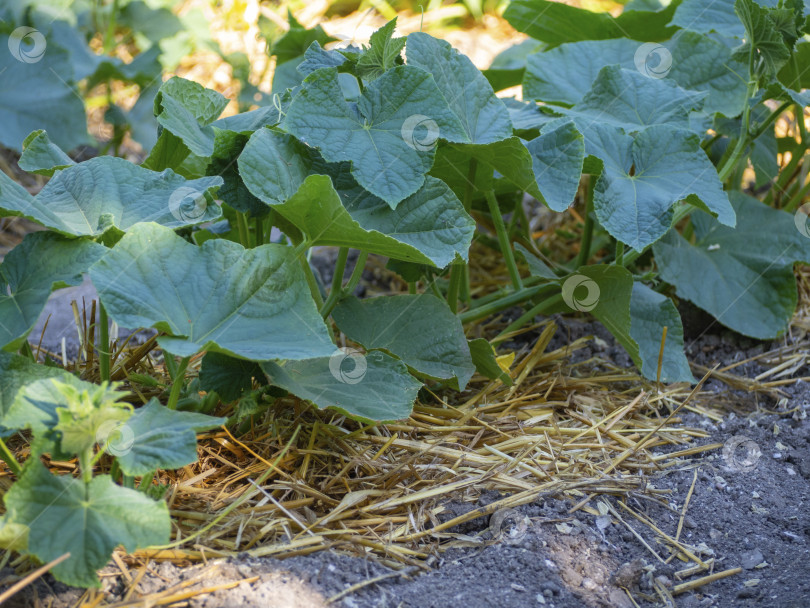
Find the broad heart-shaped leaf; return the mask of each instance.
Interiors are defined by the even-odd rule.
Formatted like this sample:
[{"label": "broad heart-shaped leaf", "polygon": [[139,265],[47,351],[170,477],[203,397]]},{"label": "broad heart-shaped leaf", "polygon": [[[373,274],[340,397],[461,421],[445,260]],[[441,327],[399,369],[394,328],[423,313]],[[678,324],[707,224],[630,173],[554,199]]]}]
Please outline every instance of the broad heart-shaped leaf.
[{"label": "broad heart-shaped leaf", "polygon": [[81,283],[83,274],[89,267],[103,256],[106,250],[104,246],[87,240],[71,239],[53,233],[37,232],[27,235],[21,244],[14,248],[0,265],[0,349],[17,350],[35,324],[53,289]]},{"label": "broad heart-shaped leaf", "polygon": [[111,440],[108,449],[115,457],[122,471],[127,475],[136,476],[145,475],[157,469],[176,469],[197,461],[197,447],[196,432],[204,431],[224,424],[226,420],[197,413],[171,410],[164,406],[156,399],[152,399],[144,406],[140,408],[122,425],[114,430],[118,435]]},{"label": "broad heart-shaped leaf", "polygon": [[12,422],[8,415],[19,392],[23,387],[42,379],[55,378],[63,378],[70,375],[61,368],[33,363],[29,358],[6,352],[0,351],[0,391],[0,426],[19,430],[31,423],[31,418],[27,416],[16,422]]},{"label": "broad heart-shaped leaf", "polygon": [[[73,84],[74,76],[69,53],[47,39],[34,29],[20,38],[10,39],[9,35],[0,35],[0,114],[0,143],[15,150],[20,150],[24,139],[33,131],[39,129],[47,130],[52,140],[63,149],[71,150],[78,145],[89,141],[84,105]],[[23,32],[25,28],[18,28],[17,33]],[[15,52],[19,54],[19,59],[14,57]]]},{"label": "broad heart-shaped leaf", "polygon": [[671,299],[657,292],[640,282],[636,282],[633,286],[630,305],[631,323],[629,333],[638,346],[642,374],[649,379],[656,379],[663,328],[667,326],[667,332],[661,369],[661,381],[666,383],[695,381],[684,353],[684,339],[682,322],[676,306]]},{"label": "broad heart-shaped leaf", "polygon": [[369,84],[356,104],[347,103],[340,88],[336,68],[318,69],[305,79],[302,90],[294,97],[283,123],[284,130],[311,146],[318,148],[327,162],[351,161],[353,175],[360,185],[395,208],[398,203],[418,190],[433,163],[435,145],[439,137],[448,141],[465,142],[469,139],[429,73],[413,66],[399,66],[390,70]]},{"label": "broad heart-shaped leaf", "polygon": [[28,550],[42,562],[48,562],[69,552],[72,556],[50,570],[56,579],[70,585],[88,587],[100,587],[96,571],[105,566],[115,548],[121,544],[130,552],[139,547],[165,543],[169,540],[171,525],[167,505],[163,502],[156,502],[141,492],[116,485],[109,475],[96,476],[88,485],[68,475],[55,477],[38,460],[28,464],[21,477],[5,495],[4,502],[12,522],[29,526]]},{"label": "broad heart-shaped leaf", "polygon": [[401,63],[401,52],[406,42],[405,38],[394,38],[393,34],[396,26],[397,18],[395,17],[371,35],[369,48],[363,51],[357,61],[356,68],[358,76],[368,81],[376,79],[386,71]]},{"label": "broad heart-shaped leaf", "polygon": [[242,394],[252,389],[254,379],[260,381],[264,380],[264,375],[258,363],[239,359],[215,352],[209,352],[203,357],[199,373],[200,389],[209,392],[216,392],[224,403],[235,401],[240,398]]},{"label": "broad heart-shaped leaf", "polygon": [[336,349],[331,356],[298,361],[275,362],[268,361],[261,364],[271,383],[321,408],[333,407],[340,410],[354,418],[372,421],[392,421],[406,418],[410,415],[414,401],[422,384],[411,376],[403,362],[380,351],[372,351],[364,355],[352,349]]},{"label": "broad heart-shaped leaf", "polygon": [[625,349],[645,377],[655,380],[657,373],[657,365],[663,327],[668,325],[668,337],[665,345],[664,364],[662,368],[662,380],[668,382],[693,381],[683,350],[683,332],[681,322],[672,302],[642,285],[634,284],[632,274],[623,267],[612,265],[595,265],[580,268],[577,272],[562,281],[562,294],[566,305],[573,310],[588,311],[602,323]]},{"label": "broad heart-shaped leaf", "polygon": [[592,138],[600,141],[591,152],[604,160],[604,169],[596,184],[594,194],[594,210],[600,222],[611,235],[639,251],[656,241],[668,231],[672,220],[672,206],[680,200],[684,200],[716,215],[723,224],[734,226],[736,216],[713,166],[701,147],[699,136],[665,125],[657,125],[648,128],[632,138],[609,126],[591,128]]},{"label": "broad heart-shaped leaf", "polygon": [[552,46],[570,42],[627,37],[645,41],[656,41],[668,39],[677,28],[668,25],[679,2],[672,2],[667,7],[655,12],[649,11],[626,10],[616,18],[604,12],[598,13],[547,0],[512,0],[506,10],[503,16],[515,29]]},{"label": "broad heart-shaped leaf", "polygon": [[279,245],[265,245],[247,250],[235,243],[222,239],[209,240],[198,247],[186,241],[167,228],[151,223],[135,225],[110,252],[90,269],[90,276],[109,315],[122,327],[153,327],[169,334],[158,339],[162,348],[178,356],[189,356],[201,350],[211,350],[253,360],[282,359],[301,359],[331,354],[334,348],[325,325],[313,301],[300,265],[292,255],[292,248]]},{"label": "broad heart-shaped leaf", "polygon": [[26,171],[50,177],[55,171],[76,164],[61,148],[52,142],[45,131],[40,129],[31,133],[23,142],[23,152],[18,162],[20,168]]},{"label": "broad heart-shaped leaf", "polygon": [[731,58],[731,51],[727,46],[708,37],[694,32],[680,32],[670,41],[646,47],[642,43],[624,38],[570,43],[529,57],[524,83],[524,95],[528,98],[576,105],[587,93],[603,66],[616,64],[629,70],[641,69],[648,77],[671,80],[686,89],[708,92],[703,109],[708,114],[720,112],[728,116],[736,116],[742,111],[747,93],[747,66]]},{"label": "broad heart-shaped leaf", "polygon": [[444,301],[431,294],[399,295],[361,300],[351,297],[340,302],[331,315],[345,336],[369,349],[383,349],[395,355],[411,368],[432,378],[450,380],[455,390],[463,390],[475,371],[461,321],[450,310]]},{"label": "broad heart-shaped leaf", "polygon": [[148,170],[120,158],[105,156],[94,158],[59,171],[36,196],[29,199],[2,196],[0,207],[13,215],[22,215],[61,233],[77,236],[99,236],[112,227],[125,231],[138,223],[152,221],[171,228],[177,228],[216,219],[222,214],[218,206],[205,200],[207,191],[222,184],[223,180],[218,177],[207,177],[194,180],[186,180],[168,169],[160,173]]},{"label": "broad heart-shaped leaf", "polygon": [[728,37],[742,37],[745,32],[744,27],[734,11],[735,0],[683,0],[676,9],[671,24],[689,30],[701,33],[715,32]]},{"label": "broad heart-shaped leaf", "polygon": [[589,92],[572,109],[560,111],[573,117],[579,129],[587,139],[590,129],[602,125],[613,125],[629,132],[642,130],[652,125],[663,124],[684,129],[690,129],[689,115],[692,110],[700,108],[706,93],[686,90],[665,79],[651,78],[635,70],[628,70],[616,65],[609,65],[600,70]]},{"label": "broad heart-shaped leaf", "polygon": [[274,205],[274,209],[304,233],[314,244],[351,247],[401,260],[444,267],[458,255],[467,260],[475,224],[456,197],[444,183],[429,176],[424,185],[395,209],[360,188],[344,193],[346,201],[344,205],[330,178],[324,175],[312,175],[305,180],[296,194],[283,204]]},{"label": "broad heart-shaped leaf", "polygon": [[730,198],[738,216],[737,228],[733,229],[724,226],[703,213],[693,213],[692,217],[697,241],[692,245],[673,230],[654,245],[655,258],[664,280],[675,286],[679,297],[687,299],[713,315],[722,324],[742,334],[760,339],[773,339],[786,330],[797,305],[797,290],[793,270],[793,263],[810,261],[810,234],[805,221],[808,216],[800,211],[795,217],[769,207],[750,197],[735,192]]},{"label": "broad heart-shaped leaf", "polygon": [[463,125],[468,140],[474,144],[485,144],[506,139],[512,135],[512,124],[503,102],[497,97],[488,81],[467,57],[461,54],[448,43],[421,32],[416,32],[408,35],[407,50],[408,65],[415,66],[431,73],[450,107]]},{"label": "broad heart-shaped leaf", "polygon": [[316,70],[325,67],[338,67],[342,65],[346,62],[346,57],[337,51],[331,50],[324,50],[317,41],[313,41],[306,51],[303,60],[296,67],[297,71],[304,77]]}]

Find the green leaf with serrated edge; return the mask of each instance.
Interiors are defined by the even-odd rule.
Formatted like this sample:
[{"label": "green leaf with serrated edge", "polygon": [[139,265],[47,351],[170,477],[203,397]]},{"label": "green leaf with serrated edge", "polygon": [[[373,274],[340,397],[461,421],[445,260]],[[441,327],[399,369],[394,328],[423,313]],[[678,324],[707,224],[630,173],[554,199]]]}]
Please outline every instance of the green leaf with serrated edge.
[{"label": "green leaf with serrated edge", "polygon": [[475,371],[461,322],[450,310],[444,301],[431,294],[399,295],[361,300],[352,297],[342,300],[334,310],[332,316],[340,330],[349,338],[369,349],[382,349],[396,356],[412,369],[431,378],[449,380],[455,390],[463,390]]},{"label": "green leaf with serrated edge", "polygon": [[662,124],[687,130],[691,127],[689,119],[690,112],[701,107],[706,92],[688,91],[665,79],[650,78],[635,70],[624,69],[615,64],[601,69],[590,90],[581,101],[569,109],[560,108],[560,112],[573,118],[587,140],[589,129],[603,125],[610,125],[630,131],[640,131],[653,125]]},{"label": "green leaf with serrated edge", "polygon": [[234,161],[240,154],[249,140],[250,134],[223,130],[214,128],[215,136],[214,150],[206,170],[206,175],[217,175],[225,181],[218,191],[218,198],[235,210],[244,213],[248,214],[252,217],[263,217],[269,212],[269,208],[249,191],[242,179],[237,165]]},{"label": "green leaf with serrated edge", "polygon": [[533,253],[531,252],[520,243],[515,243],[515,252],[524,258],[529,268],[530,275],[550,280],[558,280],[559,278],[555,272],[543,261]]},{"label": "green leaf with serrated edge", "polygon": [[512,0],[504,13],[504,18],[517,30],[533,38],[554,46],[568,42],[626,37],[647,41],[668,40],[677,28],[668,25],[679,2],[675,0],[658,12],[626,10],[616,18],[604,12],[599,13],[547,0]]},{"label": "green leaf with serrated edge", "polygon": [[557,119],[557,115],[552,115],[542,111],[542,107],[533,102],[525,102],[517,100],[514,98],[504,98],[503,100],[509,112],[513,126],[516,131],[526,131],[540,129],[546,124]]},{"label": "green leaf with serrated edge", "polygon": [[329,354],[334,350],[325,325],[313,301],[299,262],[292,257],[292,248],[273,244],[246,250],[237,244],[223,239],[208,240],[198,247],[153,222],[138,225],[125,235],[110,252],[90,269],[90,276],[110,317],[123,327],[153,327],[170,335],[157,339],[162,348],[177,356],[190,356],[201,350],[215,351],[254,360],[281,359],[299,359]]},{"label": "green leaf with serrated edge", "polygon": [[696,242],[691,244],[673,230],[653,246],[655,257],[663,279],[674,286],[679,297],[689,300],[714,316],[722,324],[742,334],[760,339],[773,339],[786,330],[797,305],[797,291],[793,268],[794,262],[810,262],[810,241],[806,213],[799,212],[795,216],[769,207],[755,199],[735,192],[730,198],[738,216],[737,228],[733,229],[723,226],[704,213],[692,213]]},{"label": "green leaf with serrated edge", "polygon": [[12,429],[19,430],[31,424],[32,416],[23,416],[15,420],[11,418],[10,414],[12,406],[18,394],[22,388],[39,380],[51,378],[64,378],[70,375],[60,368],[36,364],[26,357],[6,352],[0,351],[0,376],[3,380],[0,384],[0,425]]},{"label": "green leaf with serrated edge", "polygon": [[264,375],[259,366],[256,362],[239,359],[215,352],[208,352],[202,359],[199,375],[200,389],[209,392],[216,392],[223,402],[227,403],[237,400],[243,393],[252,390],[254,379],[262,383],[265,379]]},{"label": "green leaf with serrated edge", "polygon": [[31,133],[23,142],[23,152],[18,162],[20,168],[25,171],[50,177],[58,170],[76,164],[65,152],[50,140],[46,131],[38,130]]},{"label": "green leaf with serrated edge", "polygon": [[131,416],[133,409],[130,404],[120,401],[128,394],[116,391],[114,387],[105,383],[100,386],[85,382],[50,380],[59,403],[56,409],[57,422],[53,429],[58,433],[60,447],[63,452],[73,454],[81,454],[93,448],[97,442],[101,442],[108,429],[117,427]]},{"label": "green leaf with serrated edge", "polygon": [[687,30],[705,34],[713,32],[729,37],[742,37],[745,31],[743,26],[734,11],[734,0],[685,0],[676,8],[671,24]]},{"label": "green leaf with serrated edge", "polygon": [[356,73],[366,81],[374,80],[390,69],[401,63],[401,54],[407,39],[403,37],[397,38],[393,37],[397,19],[396,17],[371,35],[369,48],[365,49],[359,57],[356,64]]},{"label": "green leaf with serrated edge", "polygon": [[323,49],[317,41],[313,41],[306,51],[303,60],[296,67],[297,71],[304,77],[316,70],[325,67],[338,67],[346,63],[346,57],[339,52],[332,50],[328,51]]},{"label": "green leaf with serrated edge", "polygon": [[159,173],[145,169],[123,159],[106,156],[91,159],[58,172],[45,186],[38,195],[27,200],[20,198],[0,199],[0,206],[15,215],[21,215],[64,234],[78,236],[99,236],[112,227],[125,231],[138,223],[152,221],[171,228],[177,228],[209,221],[221,216],[218,205],[207,202],[206,191],[223,184],[220,177],[207,177],[194,180],[186,180],[170,170]]},{"label": "green leaf with serrated edge", "polygon": [[408,64],[423,69],[432,74],[438,87],[463,126],[469,141],[474,144],[485,144],[506,139],[512,135],[512,124],[503,102],[495,94],[489,83],[468,57],[461,54],[448,43],[421,32],[416,32],[408,35],[407,52]]},{"label": "green leaf with serrated edge", "polygon": [[96,243],[84,240],[70,239],[49,232],[36,232],[27,235],[21,244],[14,248],[0,265],[0,348],[11,350],[18,349],[34,326],[52,291],[57,288],[81,284],[83,272],[103,256],[107,248]]},{"label": "green leaf with serrated edge", "polygon": [[32,376],[32,381],[19,388],[10,404],[2,423],[10,428],[32,430],[35,435],[41,435],[55,428],[58,422],[58,409],[64,406],[64,395],[60,389],[65,383],[74,386],[78,389],[96,386],[85,382],[69,374],[49,375],[40,374]]},{"label": "green leaf with serrated edge", "polygon": [[473,340],[468,341],[472,360],[478,373],[490,379],[499,380],[507,386],[513,385],[512,379],[497,363],[495,350],[489,342],[483,338],[478,338]]},{"label": "green leaf with serrated edge", "polygon": [[[792,47],[795,38],[788,45],[784,36],[776,26],[775,13],[771,10],[762,6],[753,0],[734,0],[734,10],[745,28],[745,42],[735,50],[734,58],[740,61],[748,61],[749,54],[753,53],[755,63],[761,62],[766,74],[776,74],[786,63],[790,59]],[[796,34],[794,25],[793,35]]]},{"label": "green leaf with serrated edge", "polygon": [[664,326],[667,328],[661,371],[661,381],[666,383],[679,382],[695,382],[684,352],[684,338],[681,318],[675,305],[671,299],[653,290],[639,281],[633,284],[630,306],[631,324],[629,333],[638,346],[642,374],[649,379],[657,379],[658,362]]},{"label": "green leaf with serrated edge", "polygon": [[152,399],[144,406],[136,410],[132,417],[115,430],[116,436],[109,439],[107,451],[114,455],[121,469],[126,475],[135,476],[145,475],[157,469],[176,469],[197,461],[197,442],[196,433],[220,426],[225,423],[226,419],[197,413],[171,410]]},{"label": "green leaf with serrated edge", "polygon": [[321,408],[337,408],[354,418],[373,421],[391,421],[404,419],[410,415],[414,401],[422,384],[411,376],[403,362],[380,351],[375,351],[365,354],[349,349],[341,350],[333,350],[332,356],[298,361],[275,362],[268,361],[261,364],[271,383]]},{"label": "green leaf with serrated edge", "polygon": [[309,172],[310,161],[306,147],[290,135],[271,129],[264,128],[257,131],[251,136],[238,158],[238,168],[243,181],[252,194],[268,205],[283,203],[297,192]]},{"label": "green leaf with serrated edge", "polygon": [[189,80],[178,77],[174,77],[162,84],[155,99],[155,115],[158,122],[163,128],[182,140],[192,153],[205,157],[210,156],[213,152],[214,134],[211,125],[219,116],[229,101],[221,94]]},{"label": "green leaf with serrated edge", "polygon": [[615,64],[629,70],[638,69],[651,78],[672,80],[685,89],[708,92],[703,109],[708,114],[720,112],[728,116],[737,116],[742,110],[747,94],[747,66],[731,59],[731,51],[726,45],[694,32],[685,31],[677,34],[672,40],[658,44],[637,42],[625,38],[597,41],[588,41],[566,44],[549,51],[530,56],[524,82],[524,93],[526,97],[543,101],[576,104],[587,94],[603,66]]},{"label": "green leaf with serrated edge", "polygon": [[595,185],[594,194],[594,209],[597,217],[606,230],[617,239],[639,251],[659,239],[669,230],[675,203],[684,200],[710,212],[726,225],[734,226],[735,214],[714,167],[700,146],[700,138],[696,135],[664,125],[655,125],[632,138],[609,126],[592,127],[593,140],[599,135],[599,147],[588,151],[604,160],[604,169]]},{"label": "green leaf with serrated edge", "polygon": [[464,142],[468,139],[460,123],[449,107],[430,74],[413,66],[397,66],[369,84],[356,104],[349,104],[344,100],[335,68],[323,68],[312,73],[304,82],[302,90],[294,97],[282,124],[284,129],[305,143],[318,148],[327,162],[352,161],[352,173],[361,186],[382,199],[394,208],[401,201],[418,190],[433,163],[435,145],[439,137],[448,141]]},{"label": "green leaf with serrated edge", "polygon": [[86,587],[100,587],[96,571],[106,565],[114,549],[121,544],[129,553],[138,548],[168,542],[172,527],[166,503],[154,501],[141,492],[116,485],[109,475],[97,476],[88,484],[70,476],[54,476],[38,460],[27,465],[22,476],[5,495],[4,500],[11,521],[29,527],[28,550],[42,562],[48,562],[70,552],[71,557],[51,569],[51,574],[58,580],[70,585]]},{"label": "green leaf with serrated edge", "polygon": [[[50,44],[42,34],[34,30],[34,34],[29,33],[12,39],[7,35],[0,35],[0,123],[0,144],[19,151],[23,141],[33,130],[44,129],[59,147],[69,150],[89,141],[84,105],[75,88],[73,70],[69,53],[54,44]],[[16,33],[24,32],[24,28],[17,28]],[[18,60],[13,53],[20,54]]]},{"label": "green leaf with serrated edge", "polygon": [[540,136],[526,143],[526,147],[531,154],[534,177],[543,199],[552,210],[561,212],[568,208],[573,202],[578,189],[585,158],[585,149],[584,138],[571,120],[562,120],[545,126]]}]

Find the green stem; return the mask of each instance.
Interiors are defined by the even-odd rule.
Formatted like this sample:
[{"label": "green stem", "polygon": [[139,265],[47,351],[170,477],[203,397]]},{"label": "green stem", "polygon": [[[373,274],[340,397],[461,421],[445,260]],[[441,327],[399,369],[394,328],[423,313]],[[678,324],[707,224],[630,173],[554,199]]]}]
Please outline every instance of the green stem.
[{"label": "green stem", "polygon": [[743,112],[741,130],[735,146],[732,153],[718,173],[721,182],[725,182],[731,174],[750,140],[750,120],[752,107],[749,102],[756,93],[758,88],[757,80],[754,74],[754,45],[750,44],[748,65],[749,73],[749,79],[745,106]]},{"label": "green stem", "polygon": [[238,233],[239,233],[240,242],[245,249],[250,248],[249,231],[247,220],[245,214],[237,211],[236,213]]},{"label": "green stem", "polygon": [[102,382],[110,382],[110,350],[109,327],[108,317],[104,305],[99,302],[99,362],[100,378]]},{"label": "green stem", "polygon": [[769,192],[765,199],[766,203],[773,206],[776,202],[776,197],[782,194],[795,174],[798,167],[804,157],[808,145],[798,144],[795,149],[791,151],[791,159],[785,167],[780,172],[774,185]]},{"label": "green stem", "polygon": [[338,253],[331,288],[327,298],[320,310],[321,315],[325,319],[329,316],[340,298],[343,294],[342,283],[349,252],[349,247],[341,247]]},{"label": "green stem", "polygon": [[578,255],[575,263],[577,268],[585,265],[590,257],[590,251],[593,233],[594,223],[592,218],[594,189],[595,181],[594,176],[589,176],[586,199],[585,222]]},{"label": "green stem", "polygon": [[796,103],[795,114],[802,144],[806,146],[810,145],[810,139],[808,139],[808,135],[804,119],[804,107]]},{"label": "green stem", "polygon": [[497,336],[491,341],[494,345],[509,338],[509,334],[519,329],[532,320],[538,315],[542,314],[555,307],[560,305],[563,301],[562,294],[558,293],[545,299],[526,312],[508,326]]},{"label": "green stem", "polygon": [[543,284],[524,288],[499,299],[482,306],[460,313],[459,317],[462,323],[468,323],[476,321],[511,307],[522,303],[536,296],[544,296],[552,294],[558,290],[559,286],[552,284]]},{"label": "green stem", "polygon": [[454,314],[457,312],[460,287],[463,281],[463,277],[464,269],[467,265],[462,262],[454,262],[451,267],[450,275],[447,294],[447,302],[450,309]]},{"label": "green stem", "polygon": [[343,292],[352,295],[361,279],[369,253],[362,250],[359,255],[355,264],[355,266],[348,282]]},{"label": "green stem", "polygon": [[795,212],[801,204],[805,196],[807,196],[810,191],[810,179],[804,186],[799,189],[796,193],[790,200],[783,208],[784,211],[791,213]]},{"label": "green stem", "polygon": [[190,356],[182,358],[174,376],[172,378],[172,387],[167,405],[168,409],[175,410],[176,408],[183,385],[184,375],[190,360]]},{"label": "green stem", "polygon": [[139,490],[145,492],[151,485],[154,478],[154,472],[151,472],[146,475],[142,477],[138,487]]},{"label": "green stem", "polygon": [[517,267],[509,238],[497,200],[492,190],[487,190],[485,195],[501,249],[514,290],[521,290],[523,286]]},{"label": "green stem", "polygon": [[14,475],[19,477],[22,468],[3,440],[0,438],[0,458],[5,462],[9,469]]},{"label": "green stem", "polygon": [[415,282],[411,281],[409,282],[408,283],[408,294],[413,295],[417,293],[416,284]]},{"label": "green stem", "polygon": [[260,218],[256,217],[254,220],[255,242],[257,246],[264,245],[264,240],[263,227],[264,221]]},{"label": "green stem", "polygon": [[624,253],[625,247],[623,242],[617,240],[616,244],[615,263],[617,265],[623,265],[624,257]]},{"label": "green stem", "polygon": [[773,123],[791,104],[793,102],[785,102],[771,113],[750,137],[751,141],[753,141],[760,137]]},{"label": "green stem", "polygon": [[[477,171],[477,159],[471,158],[468,169],[467,182],[462,203],[466,212],[469,214],[472,208],[472,201],[475,190],[475,182]],[[469,264],[465,263],[463,267],[460,295],[462,302],[469,307],[471,302],[470,281],[470,271]]]},{"label": "green stem", "polygon": [[85,484],[89,484],[92,480],[93,460],[93,446],[79,454],[79,462],[82,479]]},{"label": "green stem", "polygon": [[307,258],[307,256],[299,256],[298,258],[307,280],[313,300],[314,300],[318,309],[322,308],[324,303],[320,288]]}]

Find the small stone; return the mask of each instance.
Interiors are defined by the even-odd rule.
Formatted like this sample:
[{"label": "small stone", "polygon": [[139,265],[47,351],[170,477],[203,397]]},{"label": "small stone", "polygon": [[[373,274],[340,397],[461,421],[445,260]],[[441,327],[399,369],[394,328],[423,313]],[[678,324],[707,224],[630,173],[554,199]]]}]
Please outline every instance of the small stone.
[{"label": "small stone", "polygon": [[515,591],[520,592],[524,592],[526,591],[526,587],[522,585],[515,583],[511,583],[511,588]]},{"label": "small stone", "polygon": [[537,595],[536,593],[535,599],[539,604],[544,605],[546,604],[546,601],[542,593],[538,593]]},{"label": "small stone", "polygon": [[561,572],[561,577],[568,583],[574,587],[577,587],[581,585],[583,579],[582,575],[575,570],[571,568],[564,568]]},{"label": "small stone", "polygon": [[655,579],[659,584],[667,588],[672,586],[672,583],[670,579],[664,575],[660,575],[655,578]]},{"label": "small stone", "polygon": [[759,549],[754,549],[754,550],[743,552],[741,555],[741,567],[747,570],[751,570],[764,561],[763,555]]},{"label": "small stone", "polygon": [[684,527],[688,529],[693,529],[697,528],[697,525],[695,521],[692,517],[688,516],[687,515],[684,519]]},{"label": "small stone", "polygon": [[591,591],[596,590],[597,586],[596,582],[589,578],[584,578],[582,581],[581,586],[585,589]]},{"label": "small stone", "polygon": [[640,560],[636,560],[632,562],[622,564],[612,575],[612,580],[615,585],[619,587],[625,587],[629,588],[637,584],[641,578],[643,570]]},{"label": "small stone", "polygon": [[791,476],[795,476],[796,474],[795,468],[794,470],[793,467],[788,466],[786,469],[788,475]]},{"label": "small stone", "polygon": [[722,537],[722,532],[714,528],[710,528],[709,535],[712,540],[716,540]]},{"label": "small stone", "polygon": [[737,594],[737,598],[741,599],[752,598],[757,597],[758,593],[757,589],[753,587],[743,587]]}]

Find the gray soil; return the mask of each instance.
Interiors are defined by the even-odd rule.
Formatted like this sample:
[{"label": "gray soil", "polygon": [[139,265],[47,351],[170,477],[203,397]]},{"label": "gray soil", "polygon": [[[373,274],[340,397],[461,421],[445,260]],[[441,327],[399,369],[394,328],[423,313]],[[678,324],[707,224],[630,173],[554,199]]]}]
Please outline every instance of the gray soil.
[{"label": "gray soil", "polygon": [[[687,565],[676,560],[664,564],[623,524],[612,518],[598,518],[582,511],[568,512],[574,503],[558,496],[539,496],[535,502],[507,512],[474,520],[449,531],[472,537],[468,545],[436,551],[428,570],[392,570],[373,560],[325,551],[283,560],[242,557],[182,569],[169,563],[153,564],[136,591],[144,595],[167,590],[195,576],[201,580],[194,589],[250,578],[250,582],[190,599],[186,605],[199,608],[265,607],[306,608],[321,606],[443,608],[547,607],[552,608],[606,607],[629,608],[633,605],[622,588],[628,588],[639,607],[668,606],[654,589],[655,581],[669,589],[681,582],[675,573]],[[627,503],[638,512],[648,515],[665,532],[674,536],[683,504],[695,477],[696,481],[680,539],[700,549],[702,559],[714,558],[714,572],[740,567],[743,572],[675,596],[678,608],[804,608],[810,605],[810,421],[810,391],[803,381],[783,389],[788,398],[779,400],[732,390],[715,379],[705,385],[730,405],[721,424],[691,413],[684,416],[686,424],[705,428],[711,435],[698,444],[731,442],[741,436],[741,451],[699,453],[679,469],[649,476],[649,485],[672,491],[664,503],[638,496]],[[691,361],[703,365],[737,362],[776,346],[746,340],[714,326],[705,334],[705,320],[686,315],[687,347]],[[561,327],[551,347],[557,348],[582,335],[593,334],[602,339],[572,355],[578,359],[598,356],[619,366],[631,365],[627,356],[600,324],[558,319]],[[8,607],[50,605],[56,608],[74,606],[82,593],[45,577],[13,598]],[[114,566],[102,582],[111,599],[122,596],[127,588]],[[624,519],[658,555],[669,555],[646,528],[632,518]],[[448,518],[498,499],[494,493],[481,495],[477,505],[451,501]],[[764,370],[754,361],[734,371],[750,378]],[[0,571],[0,584],[13,582],[11,570]],[[806,366],[795,373],[797,377],[810,375]],[[620,511],[614,498],[601,497]]]}]

